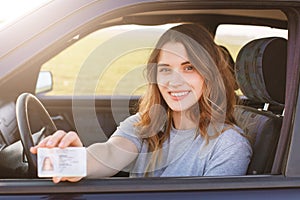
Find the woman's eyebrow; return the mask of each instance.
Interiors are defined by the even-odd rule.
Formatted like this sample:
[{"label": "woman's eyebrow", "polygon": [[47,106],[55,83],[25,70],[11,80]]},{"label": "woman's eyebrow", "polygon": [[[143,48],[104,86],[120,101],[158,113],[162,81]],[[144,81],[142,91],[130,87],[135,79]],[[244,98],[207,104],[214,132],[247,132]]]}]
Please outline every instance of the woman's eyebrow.
[{"label": "woman's eyebrow", "polygon": [[183,65],[190,64],[190,62],[188,61],[186,61],[180,64]]},{"label": "woman's eyebrow", "polygon": [[157,67],[162,67],[169,66],[171,65],[163,63],[159,63],[158,62]]},{"label": "woman's eyebrow", "polygon": [[[170,66],[169,64],[163,63],[159,63],[158,62],[157,67],[161,67]],[[188,61],[186,61],[180,64],[183,65],[190,64],[190,62]]]}]

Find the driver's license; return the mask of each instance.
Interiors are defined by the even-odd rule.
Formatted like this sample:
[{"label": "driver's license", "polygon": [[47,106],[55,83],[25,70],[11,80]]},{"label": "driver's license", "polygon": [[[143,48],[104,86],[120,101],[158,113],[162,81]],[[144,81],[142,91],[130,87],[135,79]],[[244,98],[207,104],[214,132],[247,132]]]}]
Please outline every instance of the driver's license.
[{"label": "driver's license", "polygon": [[86,147],[69,147],[64,149],[58,148],[38,148],[37,159],[38,177],[82,177],[86,176],[86,162],[87,164],[86,155]]}]

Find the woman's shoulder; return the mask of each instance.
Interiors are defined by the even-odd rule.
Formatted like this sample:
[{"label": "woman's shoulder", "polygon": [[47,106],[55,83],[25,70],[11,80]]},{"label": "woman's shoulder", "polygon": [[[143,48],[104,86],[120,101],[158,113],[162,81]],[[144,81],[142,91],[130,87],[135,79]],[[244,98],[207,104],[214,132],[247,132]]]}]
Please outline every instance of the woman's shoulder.
[{"label": "woman's shoulder", "polygon": [[248,146],[250,143],[248,139],[244,136],[243,131],[242,129],[237,126],[228,126],[218,137],[217,139],[219,144],[228,144],[225,146],[230,146],[236,144],[240,144],[242,143]]},{"label": "woman's shoulder", "polygon": [[139,151],[140,151],[142,143],[142,141],[138,134],[138,129],[137,131],[136,123],[139,122],[140,118],[140,116],[138,113],[128,117],[123,121],[120,124],[112,135],[111,137],[120,136],[125,138],[129,140],[135,144]]},{"label": "woman's shoulder", "polygon": [[125,124],[123,123],[130,124],[135,124],[140,121],[141,117],[139,113],[135,113],[137,114],[134,114],[126,118],[125,120],[120,123],[120,125]]},{"label": "woman's shoulder", "polygon": [[234,154],[237,154],[235,156],[239,155],[243,155],[242,157],[246,156],[246,157],[251,155],[252,153],[252,148],[250,143],[246,137],[243,134],[242,130],[238,127],[233,126],[229,126],[217,137],[209,141],[208,146],[210,146],[211,151],[209,151],[213,154],[210,156],[217,155],[221,155],[226,157],[230,157]]}]

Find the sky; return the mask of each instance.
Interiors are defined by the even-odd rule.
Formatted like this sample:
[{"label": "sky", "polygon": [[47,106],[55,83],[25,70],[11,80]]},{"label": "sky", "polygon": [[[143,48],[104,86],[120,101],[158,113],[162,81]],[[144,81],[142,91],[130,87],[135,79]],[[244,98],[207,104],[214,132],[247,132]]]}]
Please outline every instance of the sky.
[{"label": "sky", "polygon": [[1,24],[1,23],[10,21],[21,16],[27,12],[31,10],[45,2],[50,0],[0,0],[0,26]]}]

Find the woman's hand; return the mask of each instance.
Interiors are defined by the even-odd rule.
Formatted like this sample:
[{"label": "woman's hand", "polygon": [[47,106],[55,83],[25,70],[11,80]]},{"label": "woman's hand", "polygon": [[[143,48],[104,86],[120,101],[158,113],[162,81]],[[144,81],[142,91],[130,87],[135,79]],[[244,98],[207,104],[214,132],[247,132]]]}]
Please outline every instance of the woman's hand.
[{"label": "woman's hand", "polygon": [[37,153],[37,149],[41,147],[46,148],[50,148],[57,147],[61,148],[72,147],[81,147],[83,146],[81,141],[77,134],[75,132],[71,131],[67,133],[65,131],[59,130],[54,133],[54,134],[49,136],[42,140],[39,144],[35,146],[30,149],[32,153],[36,154]]},{"label": "woman's hand", "polygon": [[[30,148],[31,153],[36,154],[37,154],[37,149],[40,148],[50,148],[57,147],[61,148],[72,147],[81,147],[83,146],[81,141],[79,137],[75,132],[71,131],[67,133],[67,132],[60,130],[58,130],[58,131],[42,140],[39,144],[35,146]],[[76,182],[82,179],[82,177],[53,177],[52,179],[54,183],[57,183],[61,181],[65,181]]]}]

